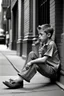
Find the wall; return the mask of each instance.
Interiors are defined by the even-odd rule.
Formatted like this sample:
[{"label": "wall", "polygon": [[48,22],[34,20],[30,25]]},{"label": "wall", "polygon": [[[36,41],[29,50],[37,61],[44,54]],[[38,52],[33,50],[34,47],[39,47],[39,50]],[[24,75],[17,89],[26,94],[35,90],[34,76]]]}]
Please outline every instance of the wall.
[{"label": "wall", "polygon": [[57,45],[58,49],[59,56],[61,61],[61,65],[60,76],[60,81],[63,85],[64,83],[64,1],[62,0],[50,0],[50,23],[54,28],[55,33],[54,34],[53,38],[55,38],[55,41]]},{"label": "wall", "polygon": [[50,23],[54,29],[54,34],[52,38],[55,39],[55,0],[50,0]]},{"label": "wall", "polygon": [[31,22],[30,23],[31,14],[30,16],[31,12],[30,10],[31,4],[30,6],[31,1],[29,0],[24,0],[24,37],[23,42],[23,46],[22,50],[23,48],[22,53],[22,57],[25,57],[25,59],[30,51],[31,51],[32,47],[32,32],[30,27],[32,26],[30,26]]},{"label": "wall", "polygon": [[29,0],[24,0],[24,36],[29,33]]},{"label": "wall", "polygon": [[[60,76],[60,81],[62,84],[64,84],[64,1],[63,1],[63,6],[62,7],[63,7],[63,10],[62,11],[63,11],[63,15],[62,15],[63,17],[62,17],[62,25],[63,25],[62,31],[61,30],[62,34],[61,34],[60,57],[61,57],[61,76]],[[63,32],[62,31],[63,31]]]}]

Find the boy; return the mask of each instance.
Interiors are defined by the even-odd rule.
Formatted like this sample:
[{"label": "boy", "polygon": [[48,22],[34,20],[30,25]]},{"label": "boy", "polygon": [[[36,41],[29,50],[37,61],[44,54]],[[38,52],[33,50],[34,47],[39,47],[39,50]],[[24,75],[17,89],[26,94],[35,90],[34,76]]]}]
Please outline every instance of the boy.
[{"label": "boy", "polygon": [[3,82],[4,84],[10,88],[21,88],[19,87],[23,88],[23,80],[26,80],[27,82],[31,82],[30,81],[34,75],[35,75],[37,71],[41,74],[51,79],[51,80],[55,80],[57,79],[57,75],[60,64],[60,61],[58,55],[56,44],[55,45],[54,40],[53,42],[51,38],[53,34],[53,28],[48,24],[43,24],[45,25],[38,26],[38,29],[37,27],[39,34],[39,53],[38,51],[39,55],[38,57],[35,52],[32,51],[30,52],[26,61],[26,63],[23,68],[21,72],[22,73],[18,73],[19,78],[15,80],[9,79],[11,80]]}]

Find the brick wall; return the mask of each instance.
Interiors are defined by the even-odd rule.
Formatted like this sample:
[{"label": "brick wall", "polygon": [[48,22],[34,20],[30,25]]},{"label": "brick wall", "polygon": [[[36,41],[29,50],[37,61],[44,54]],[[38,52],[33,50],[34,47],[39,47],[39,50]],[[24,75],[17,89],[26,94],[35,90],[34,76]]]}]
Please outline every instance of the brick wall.
[{"label": "brick wall", "polygon": [[59,52],[60,51],[61,43],[61,35],[63,32],[63,5],[62,0],[50,0],[50,23],[53,27],[54,28],[54,32],[53,39],[55,38],[56,43],[58,47]]},{"label": "brick wall", "polygon": [[[55,31],[55,0],[50,0],[50,23],[54,29]],[[54,39],[55,37],[55,32],[54,30],[54,34],[52,38]]]},{"label": "brick wall", "polygon": [[29,0],[24,0],[24,35],[26,35],[29,31]]},{"label": "brick wall", "polygon": [[62,66],[61,67],[63,75],[64,75],[64,0],[63,3],[63,11],[62,9],[63,13],[63,17],[60,19],[62,19],[62,23],[61,27],[63,25],[62,31],[60,32],[62,32],[61,36],[61,40],[60,51],[61,60],[61,64]]},{"label": "brick wall", "polygon": [[[55,3],[55,37],[56,43],[58,47],[58,50],[61,62],[62,62],[62,55],[61,51],[62,47],[62,40],[63,40],[61,36],[63,32],[63,2],[62,1],[64,0],[56,0]],[[62,67],[63,63],[61,63],[61,67]],[[63,69],[61,69],[61,70],[62,70]]]},{"label": "brick wall", "polygon": [[61,35],[63,32],[63,2],[62,1],[64,0],[56,0],[55,3],[55,19],[56,17],[55,21],[55,25],[56,35],[57,43],[60,44],[61,42]]},{"label": "brick wall", "polygon": [[56,39],[57,47],[58,45],[59,54],[61,62],[61,68],[60,73],[61,73],[60,77],[60,81],[63,85],[64,83],[64,40],[63,27],[63,0],[56,0],[55,3],[55,26],[56,36],[55,34]]},{"label": "brick wall", "polygon": [[64,83],[64,1],[62,0],[50,0],[50,24],[54,27],[55,31],[55,40],[57,45],[60,58],[61,62],[61,68],[60,73],[61,73],[60,77],[60,81],[63,85]]},{"label": "brick wall", "polygon": [[55,35],[54,35],[56,39],[58,46],[61,42],[61,34],[63,31],[63,12],[62,8],[63,10],[62,6],[63,7],[62,3],[63,5],[62,0],[50,0],[50,23],[53,27],[55,31]]},{"label": "brick wall", "polygon": [[23,44],[22,48],[23,46],[22,51],[22,57],[26,58],[29,52],[31,51],[32,47],[32,36],[30,28],[31,28],[31,24],[30,21],[31,19],[30,14],[31,16],[30,12],[31,14],[30,7],[31,7],[30,4],[31,1],[29,0],[24,0],[24,35]]}]

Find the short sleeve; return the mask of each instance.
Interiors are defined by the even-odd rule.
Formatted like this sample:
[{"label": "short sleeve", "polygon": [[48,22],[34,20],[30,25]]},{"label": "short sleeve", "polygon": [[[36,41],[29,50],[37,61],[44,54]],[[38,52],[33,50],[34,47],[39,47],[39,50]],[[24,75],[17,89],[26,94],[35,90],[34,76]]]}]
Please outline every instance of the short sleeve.
[{"label": "short sleeve", "polygon": [[50,44],[49,46],[48,44],[47,50],[44,55],[45,56],[47,56],[52,57],[53,55],[54,48],[54,44]]}]

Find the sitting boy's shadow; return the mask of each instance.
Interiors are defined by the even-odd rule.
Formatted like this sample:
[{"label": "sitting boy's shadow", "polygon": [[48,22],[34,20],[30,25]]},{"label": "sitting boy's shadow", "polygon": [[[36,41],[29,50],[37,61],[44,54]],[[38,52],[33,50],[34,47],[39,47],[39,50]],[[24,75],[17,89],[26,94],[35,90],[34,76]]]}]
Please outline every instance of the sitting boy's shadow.
[{"label": "sitting boy's shadow", "polygon": [[35,91],[33,92],[40,90],[40,91],[45,90],[49,90],[50,89],[51,91],[52,86],[56,83],[47,82],[49,83],[42,83],[36,84],[32,84],[28,85],[30,84],[25,84],[23,88],[13,89],[8,88],[4,88],[4,90],[20,90],[22,92],[30,92]]},{"label": "sitting boy's shadow", "polygon": [[36,84],[32,84],[28,85],[28,84],[24,86],[24,88],[22,89],[26,90],[30,90],[34,91],[39,89],[43,89],[44,90],[54,85],[56,83],[49,82],[48,83],[44,83]]}]

